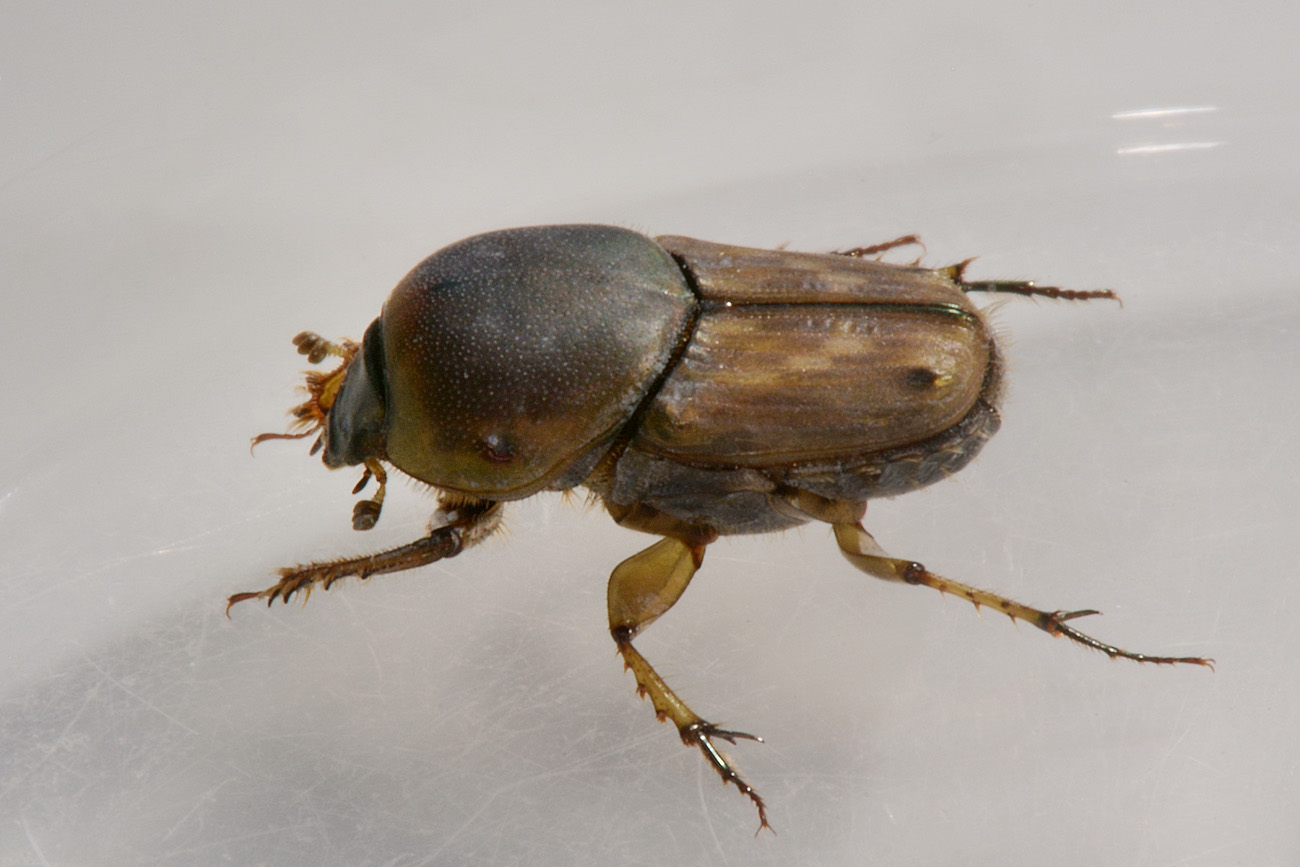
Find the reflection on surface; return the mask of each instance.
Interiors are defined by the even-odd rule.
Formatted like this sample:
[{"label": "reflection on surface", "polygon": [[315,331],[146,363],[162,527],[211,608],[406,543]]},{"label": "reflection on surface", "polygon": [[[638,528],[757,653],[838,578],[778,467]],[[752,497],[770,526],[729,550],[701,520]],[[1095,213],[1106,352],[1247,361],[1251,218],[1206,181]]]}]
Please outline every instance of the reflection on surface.
[{"label": "reflection on surface", "polygon": [[[1111,115],[1112,120],[1128,121],[1133,120],[1153,120],[1161,122],[1161,128],[1166,130],[1180,128],[1185,124],[1182,119],[1189,116],[1213,114],[1220,111],[1219,106],[1200,105],[1177,107],[1157,107],[1116,112]],[[1181,151],[1213,149],[1223,145],[1224,141],[1185,141],[1164,143],[1156,142],[1146,142],[1118,146],[1115,153],[1120,156],[1161,154]]]}]

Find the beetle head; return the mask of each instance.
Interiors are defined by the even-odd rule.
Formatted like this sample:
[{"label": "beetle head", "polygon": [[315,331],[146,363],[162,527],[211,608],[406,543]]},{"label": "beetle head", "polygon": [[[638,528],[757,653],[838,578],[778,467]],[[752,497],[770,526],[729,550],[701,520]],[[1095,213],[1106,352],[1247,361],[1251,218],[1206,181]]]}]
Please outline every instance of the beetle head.
[{"label": "beetle head", "polygon": [[367,330],[361,345],[333,375],[341,379],[324,410],[322,421],[324,444],[323,461],[330,469],[385,459],[385,427],[384,360],[381,322],[376,318]]},{"label": "beetle head", "polygon": [[307,371],[305,386],[308,398],[290,411],[294,418],[287,433],[265,433],[253,438],[252,446],[271,439],[300,439],[319,433],[310,453],[315,454],[323,449],[322,461],[331,469],[349,465],[365,464],[365,473],[353,492],[358,493],[374,475],[380,486],[373,498],[355,504],[353,522],[355,530],[369,529],[377,521],[384,496],[386,474],[381,462],[385,458],[383,356],[380,321],[376,320],[368,329],[360,345],[346,338],[335,344],[311,332],[300,333],[293,340],[299,351],[315,364],[332,355],[342,359],[342,363],[331,372]]}]

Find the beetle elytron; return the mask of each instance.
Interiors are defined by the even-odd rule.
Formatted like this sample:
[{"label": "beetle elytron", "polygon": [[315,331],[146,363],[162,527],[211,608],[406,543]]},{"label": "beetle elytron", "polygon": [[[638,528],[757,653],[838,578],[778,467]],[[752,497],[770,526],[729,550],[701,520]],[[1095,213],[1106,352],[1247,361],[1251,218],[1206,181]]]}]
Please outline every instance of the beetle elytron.
[{"label": "beetle elytron", "polygon": [[271,603],[339,580],[411,569],[455,555],[488,537],[500,523],[503,504],[547,490],[589,489],[618,524],[663,538],[615,567],[608,585],[609,629],[640,694],[757,807],[761,827],[768,827],[764,802],[714,743],[754,736],[720,728],[691,711],[633,646],[633,637],[676,603],[702,562],[706,546],[722,535],[777,531],[811,521],[830,523],[839,549],[854,566],[875,577],[947,591],[1113,656],[1149,662],[1210,665],[1206,658],[1149,656],[1118,649],[1077,631],[1068,621],[1094,611],[1044,611],[935,575],[918,563],[889,556],[861,525],[868,499],[916,490],[963,468],[997,430],[1001,362],[991,329],[966,293],[999,292],[1067,299],[1115,297],[1110,291],[1079,292],[1012,281],[967,282],[963,264],[937,269],[884,263],[876,255],[916,238],[824,255],[753,249],[594,225],[517,228],[470,237],[429,256],[399,283],[359,344],[302,333],[293,341],[313,364],[335,355],[343,361],[333,372],[307,374],[308,399],[294,410],[296,433],[262,435],[253,441],[318,433],[326,466],[364,465],[360,490],[373,475],[379,491],[354,510],[354,528],[369,529],[379,517],[388,465],[435,488],[440,495],[427,537],[374,555],[282,569],[276,586],[230,597],[229,604],[257,597]]}]

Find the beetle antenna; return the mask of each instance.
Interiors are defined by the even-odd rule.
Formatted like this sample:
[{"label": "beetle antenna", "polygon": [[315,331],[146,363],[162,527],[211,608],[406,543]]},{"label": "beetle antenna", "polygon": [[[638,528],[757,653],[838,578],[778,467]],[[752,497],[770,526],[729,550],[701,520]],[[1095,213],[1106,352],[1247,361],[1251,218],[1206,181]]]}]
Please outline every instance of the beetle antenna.
[{"label": "beetle antenna", "polygon": [[[342,365],[327,373],[316,371],[305,371],[307,399],[290,410],[293,419],[286,433],[263,433],[253,438],[249,450],[269,439],[302,439],[323,428],[327,414],[333,403],[346,372],[359,349],[359,344],[345,338],[337,342],[329,341],[312,332],[301,332],[293,338],[294,345],[298,347],[299,354],[306,355],[311,363],[319,363],[329,356],[342,358]],[[319,450],[319,446],[313,447],[312,454]]]},{"label": "beetle antenna", "polygon": [[336,343],[328,340],[313,332],[305,331],[295,336],[292,341],[298,348],[298,353],[307,356],[310,363],[315,364],[319,363],[330,354],[349,361],[356,352],[359,346],[349,339],[343,339]]}]

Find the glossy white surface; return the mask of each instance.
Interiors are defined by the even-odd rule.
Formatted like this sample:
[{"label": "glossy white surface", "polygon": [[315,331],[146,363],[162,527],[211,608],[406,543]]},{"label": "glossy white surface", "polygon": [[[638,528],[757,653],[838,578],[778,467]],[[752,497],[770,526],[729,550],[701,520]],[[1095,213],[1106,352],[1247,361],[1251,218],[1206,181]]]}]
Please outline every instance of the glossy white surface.
[{"label": "glossy white surface", "polygon": [[[0,864],[1293,864],[1298,862],[1296,552],[1300,361],[1298,13],[1267,4],[1018,4],[657,6],[486,4],[242,4],[14,7],[0,36],[0,315],[8,350],[0,467]],[[594,220],[742,244],[828,250],[922,232],[935,265],[980,255],[970,274],[1119,289],[1126,305],[1006,301],[999,314],[1013,358],[1003,430],[968,471],[925,492],[872,506],[868,525],[886,547],[943,573],[1045,607],[1104,609],[1085,628],[1132,650],[1216,656],[1218,673],[1114,663],[925,590],[888,586],[852,571],[823,528],[717,543],[688,594],[638,645],[700,713],[768,738],[731,751],[768,801],[778,836],[754,836],[755,814],[636,699],[605,631],[604,582],[612,566],[650,540],[550,495],[512,509],[508,535],[435,568],[317,595],[308,606],[222,610],[226,594],[263,587],[277,566],[404,542],[420,533],[431,501],[397,483],[378,529],[363,537],[348,530],[354,473],[327,474],[301,444],[269,444],[248,458],[248,436],[280,428],[302,365],[288,341],[300,329],[358,337],[401,274],[432,250],[477,231],[513,225]]]}]

